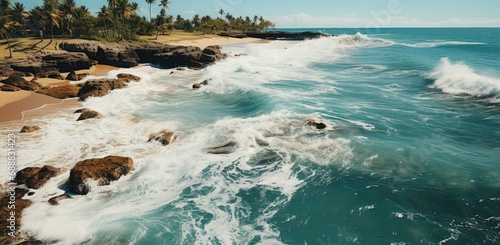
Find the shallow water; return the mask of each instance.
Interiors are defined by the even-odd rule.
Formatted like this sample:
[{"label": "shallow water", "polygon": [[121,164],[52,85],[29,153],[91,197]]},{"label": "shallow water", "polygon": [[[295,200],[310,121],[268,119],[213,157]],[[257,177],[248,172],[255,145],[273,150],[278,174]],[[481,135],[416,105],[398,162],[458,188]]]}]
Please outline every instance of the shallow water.
[{"label": "shallow water", "polygon": [[[124,72],[142,76],[142,81],[104,97],[89,99],[83,106],[102,112],[104,119],[75,122],[78,116],[64,110],[59,117],[40,117],[29,119],[43,128],[31,136],[22,136],[18,146],[19,168],[48,164],[69,169],[81,159],[111,155],[129,156],[134,159],[137,170],[110,186],[93,188],[91,193],[62,202],[60,206],[49,206],[47,198],[64,192],[67,173],[52,180],[31,198],[35,203],[23,213],[23,230],[37,238],[67,244],[492,244],[500,242],[500,109],[499,105],[500,93],[500,29],[393,29],[371,30],[367,36],[351,29],[328,29],[319,31],[343,35],[302,42],[280,42],[226,46],[223,51],[247,56],[231,57],[203,71],[179,71],[161,70],[147,66],[109,72],[109,77]],[[148,135],[164,129],[175,131],[178,140],[168,147],[147,143]],[[239,144],[233,154],[213,155],[205,153],[210,148],[231,142]],[[304,120],[309,118],[328,123],[326,130],[317,130],[305,125]],[[192,91],[191,84],[210,78],[209,85]],[[1,126],[2,134],[12,129]]]}]

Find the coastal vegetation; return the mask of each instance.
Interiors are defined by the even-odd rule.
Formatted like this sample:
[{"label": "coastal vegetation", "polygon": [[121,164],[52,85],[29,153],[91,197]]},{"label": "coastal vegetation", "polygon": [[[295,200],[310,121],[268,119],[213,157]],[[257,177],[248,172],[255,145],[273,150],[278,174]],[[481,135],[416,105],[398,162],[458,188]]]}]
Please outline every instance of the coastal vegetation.
[{"label": "coastal vegetation", "polygon": [[[181,30],[192,33],[211,34],[222,32],[258,32],[274,27],[274,23],[260,16],[241,16],[237,17],[221,9],[218,17],[195,15],[189,19],[180,15],[174,16],[167,14],[171,4],[168,0],[144,0],[149,6],[149,18],[140,15],[139,3],[126,0],[111,0],[103,1],[103,5],[97,13],[93,13],[85,6],[77,6],[75,0],[44,0],[42,5],[29,10],[21,3],[8,0],[0,0],[0,35],[10,43],[10,38],[32,36],[42,38],[49,35],[51,42],[54,37],[65,38],[80,38],[107,41],[138,41],[142,35],[168,35],[174,30]],[[152,16],[152,8],[160,8],[160,13],[156,16]]]}]

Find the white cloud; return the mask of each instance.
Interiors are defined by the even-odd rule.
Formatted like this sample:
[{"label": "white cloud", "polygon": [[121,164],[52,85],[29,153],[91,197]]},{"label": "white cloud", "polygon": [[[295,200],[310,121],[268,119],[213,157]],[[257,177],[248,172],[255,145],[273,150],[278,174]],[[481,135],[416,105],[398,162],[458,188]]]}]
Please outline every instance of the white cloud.
[{"label": "white cloud", "polygon": [[304,13],[299,13],[299,14],[284,16],[275,16],[268,18],[276,23],[277,27],[289,28],[296,27],[315,27],[319,28],[338,27],[422,27],[500,27],[500,19],[483,19],[479,18],[475,19],[471,19],[451,18],[446,20],[436,21],[424,21],[413,18],[409,18],[404,16],[378,15],[374,14],[368,17],[360,17],[353,14],[348,14],[343,16],[337,17],[314,16]]}]

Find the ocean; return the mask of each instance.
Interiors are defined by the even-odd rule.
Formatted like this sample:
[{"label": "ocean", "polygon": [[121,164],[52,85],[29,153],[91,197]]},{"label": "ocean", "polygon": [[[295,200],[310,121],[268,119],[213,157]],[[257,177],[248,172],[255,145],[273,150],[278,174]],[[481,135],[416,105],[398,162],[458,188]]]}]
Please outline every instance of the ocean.
[{"label": "ocean", "polygon": [[[339,35],[301,42],[283,41],[229,45],[222,49],[232,56],[204,70],[164,70],[149,66],[111,71],[109,77],[124,72],[141,76],[142,80],[105,97],[88,99],[83,105],[105,115],[102,119],[76,122],[75,108],[65,109],[55,115],[29,118],[29,122],[39,125],[43,129],[30,135],[18,135],[18,167],[51,165],[69,170],[29,197],[35,203],[24,211],[22,230],[36,238],[60,244],[402,244],[500,244],[500,28],[416,29],[301,29]],[[51,206],[46,199],[64,193],[70,168],[80,160],[108,155],[128,156],[134,159],[136,170],[109,186],[93,186],[90,194],[63,201],[59,206]],[[149,135],[165,129],[176,133],[176,141],[167,147],[147,142]],[[206,153],[209,148],[224,145],[234,141],[237,145],[232,154],[216,155]],[[326,123],[328,128],[320,130],[306,125],[307,118]],[[196,90],[191,89],[192,84],[209,79],[208,85]],[[11,128],[0,125],[0,130],[5,136]]]}]

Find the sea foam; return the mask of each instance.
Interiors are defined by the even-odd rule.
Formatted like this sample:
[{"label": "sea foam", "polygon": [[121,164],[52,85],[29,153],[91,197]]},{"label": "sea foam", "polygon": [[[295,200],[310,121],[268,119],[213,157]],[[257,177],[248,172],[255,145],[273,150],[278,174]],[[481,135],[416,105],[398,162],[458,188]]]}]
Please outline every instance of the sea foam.
[{"label": "sea foam", "polygon": [[470,67],[463,63],[458,62],[456,63],[451,62],[448,58],[442,58],[439,64],[432,72],[428,74],[428,78],[435,80],[434,84],[430,87],[440,89],[445,93],[457,95],[467,95],[482,98],[500,98],[500,79],[497,78],[479,74]]}]

